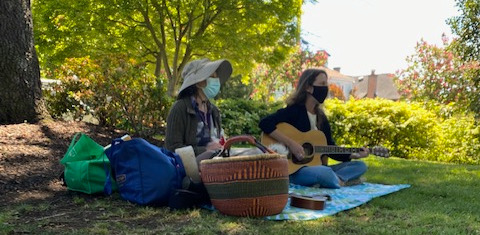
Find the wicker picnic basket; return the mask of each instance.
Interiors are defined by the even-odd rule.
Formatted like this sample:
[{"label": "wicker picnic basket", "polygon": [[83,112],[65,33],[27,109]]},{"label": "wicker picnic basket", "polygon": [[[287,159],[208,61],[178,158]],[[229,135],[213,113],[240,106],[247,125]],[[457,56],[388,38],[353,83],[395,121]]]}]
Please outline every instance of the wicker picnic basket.
[{"label": "wicker picnic basket", "polygon": [[223,214],[236,216],[253,217],[273,215],[281,213],[287,203],[289,182],[288,173],[288,162],[285,155],[273,154],[261,154],[250,156],[239,156],[217,159],[202,160],[200,167],[201,178],[208,191],[213,206]]}]

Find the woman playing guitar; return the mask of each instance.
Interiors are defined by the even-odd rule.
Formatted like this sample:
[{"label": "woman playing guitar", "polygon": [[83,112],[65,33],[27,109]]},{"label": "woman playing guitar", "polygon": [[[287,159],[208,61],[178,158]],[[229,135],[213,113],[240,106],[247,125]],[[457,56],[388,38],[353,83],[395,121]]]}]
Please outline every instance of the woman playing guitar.
[{"label": "woman playing guitar", "polygon": [[[293,162],[302,163],[306,154],[305,147],[300,143],[277,128],[277,124],[286,123],[292,126],[301,132],[307,132],[313,130],[321,131],[325,136],[326,145],[335,145],[331,132],[331,128],[326,116],[320,107],[324,101],[328,94],[328,78],[327,74],[324,70],[316,69],[307,69],[302,74],[298,82],[297,88],[287,101],[287,107],[283,108],[261,120],[259,126],[265,134],[286,146],[294,157]],[[328,157],[342,162],[339,164],[328,166],[326,161],[322,161],[324,165],[305,166],[301,167],[290,175],[290,183],[308,186],[319,185],[320,187],[333,188],[338,188],[353,181],[357,181],[366,172],[367,168],[365,163],[361,161],[350,161],[356,159],[367,157],[370,152],[368,148],[361,148],[359,152],[342,154],[330,154]]]}]

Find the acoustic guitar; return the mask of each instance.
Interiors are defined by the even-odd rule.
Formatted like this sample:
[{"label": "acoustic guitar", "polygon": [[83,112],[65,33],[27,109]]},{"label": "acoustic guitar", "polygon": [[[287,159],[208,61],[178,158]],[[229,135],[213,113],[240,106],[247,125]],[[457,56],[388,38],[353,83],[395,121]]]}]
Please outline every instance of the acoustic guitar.
[{"label": "acoustic guitar", "polygon": [[[286,154],[289,160],[288,169],[289,174],[292,174],[304,166],[327,165],[327,161],[328,157],[321,155],[336,154],[345,154],[358,153],[362,148],[351,148],[336,146],[328,146],[325,135],[322,131],[316,130],[311,130],[307,132],[301,132],[291,125],[287,123],[280,123],[276,126],[278,131],[287,136],[303,147],[305,154],[304,158],[300,161],[295,157],[283,146],[283,148],[287,150]],[[280,143],[268,135],[263,133],[261,134],[261,143],[271,149],[275,150],[278,148],[274,145],[280,145]],[[389,158],[389,150],[383,147],[376,146],[378,147],[369,148],[370,153],[377,156]]]},{"label": "acoustic guitar", "polygon": [[309,209],[314,210],[322,210],[325,208],[326,200],[330,201],[331,200],[331,196],[327,194],[312,195],[312,196],[294,194],[290,194],[290,205],[294,207]]}]

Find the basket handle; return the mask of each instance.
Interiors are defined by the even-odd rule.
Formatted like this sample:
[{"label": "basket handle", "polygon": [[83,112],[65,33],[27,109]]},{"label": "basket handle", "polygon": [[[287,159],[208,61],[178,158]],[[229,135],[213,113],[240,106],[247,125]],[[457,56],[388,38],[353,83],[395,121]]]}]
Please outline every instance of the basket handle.
[{"label": "basket handle", "polygon": [[232,137],[228,139],[227,139],[224,145],[224,149],[229,149],[234,143],[243,142],[247,142],[253,145],[255,145],[255,139],[253,136],[245,135],[239,135],[237,136]]},{"label": "basket handle", "polygon": [[247,142],[259,148],[262,152],[271,154],[275,152],[262,144],[252,136],[248,135],[238,135],[227,139],[223,147],[223,150],[216,156],[220,156],[229,157],[230,155],[230,148],[234,143],[243,142]]}]

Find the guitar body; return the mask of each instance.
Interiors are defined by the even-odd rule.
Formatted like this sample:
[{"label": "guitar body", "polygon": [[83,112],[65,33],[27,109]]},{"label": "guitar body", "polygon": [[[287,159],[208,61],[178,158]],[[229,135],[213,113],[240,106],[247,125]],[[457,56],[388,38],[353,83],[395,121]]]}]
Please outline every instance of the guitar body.
[{"label": "guitar body", "polygon": [[[328,154],[345,154],[358,153],[362,148],[348,148],[337,146],[331,146],[327,145],[326,137],[322,131],[316,130],[311,130],[307,132],[301,132],[291,125],[287,123],[280,123],[276,126],[278,131],[287,136],[303,147],[305,154],[303,161],[299,161],[290,153],[286,154],[289,160],[288,169],[289,174],[293,174],[301,168],[305,166],[328,165]],[[388,158],[390,155],[388,149],[380,146],[377,146],[372,148],[368,148],[371,154],[382,157]],[[279,144],[275,139],[266,134],[262,133],[261,140],[262,144],[273,149],[272,145]]]},{"label": "guitar body", "polygon": [[[323,132],[317,130],[313,130],[306,132],[302,132],[297,129],[291,125],[287,123],[280,123],[275,127],[283,134],[287,136],[296,142],[304,147],[305,155],[303,161],[298,161],[290,152],[287,156],[289,161],[288,168],[289,174],[292,174],[302,167],[306,166],[327,165],[328,163],[328,156],[321,157],[322,153],[315,153],[313,146],[322,146],[327,145],[326,137]],[[266,134],[262,133],[261,139],[261,143],[266,146],[269,146],[273,144],[277,144],[279,142]]]}]

